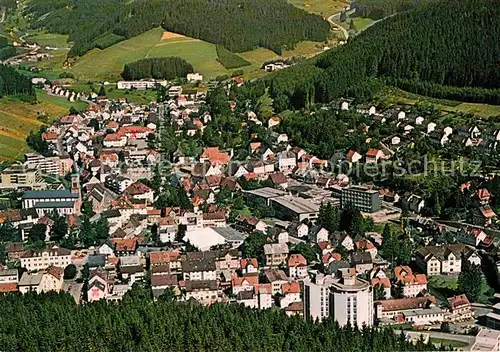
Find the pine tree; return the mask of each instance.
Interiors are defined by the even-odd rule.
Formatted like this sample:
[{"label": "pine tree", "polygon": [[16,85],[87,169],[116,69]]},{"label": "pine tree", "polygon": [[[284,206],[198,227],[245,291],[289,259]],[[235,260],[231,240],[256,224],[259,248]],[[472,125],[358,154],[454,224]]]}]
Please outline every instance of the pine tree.
[{"label": "pine tree", "polygon": [[480,266],[471,263],[462,255],[462,266],[461,271],[458,278],[457,285],[457,292],[461,294],[466,294],[467,298],[472,302],[476,302],[481,294],[482,282],[482,272]]}]

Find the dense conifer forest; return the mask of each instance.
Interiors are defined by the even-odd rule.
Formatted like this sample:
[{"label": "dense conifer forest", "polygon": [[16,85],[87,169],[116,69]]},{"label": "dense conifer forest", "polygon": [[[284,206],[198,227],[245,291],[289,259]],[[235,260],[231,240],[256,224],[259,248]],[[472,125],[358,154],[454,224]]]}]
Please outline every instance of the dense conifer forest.
[{"label": "dense conifer forest", "polygon": [[31,0],[26,11],[32,18],[33,27],[44,27],[55,33],[69,34],[70,39],[73,43],[69,56],[78,56],[105,43],[113,44],[119,37],[130,38],[161,25],[166,30],[222,45],[233,52],[240,52],[262,47],[272,50],[279,54],[285,48],[293,48],[295,44],[303,40],[326,41],[330,28],[329,23],[318,15],[311,14],[297,8],[283,0],[243,0],[239,1],[229,0],[147,0],[139,1],[117,0]]},{"label": "dense conifer forest", "polygon": [[51,293],[38,296],[34,294],[19,295],[13,294],[0,296],[0,344],[2,351],[124,351],[299,351],[432,351],[434,346],[421,343],[413,346],[399,333],[387,329],[379,330],[367,328],[361,331],[338,327],[332,320],[319,324],[311,322],[299,317],[289,318],[283,312],[254,310],[220,303],[208,308],[188,303],[174,303],[167,301],[152,302],[148,291],[141,289],[133,289],[134,293],[117,304],[95,303],[77,306],[69,295]]},{"label": "dense conifer forest", "polygon": [[31,82],[30,79],[16,72],[14,68],[4,65],[0,65],[0,98],[6,96],[18,96],[24,99],[29,100],[36,100],[36,94]]},{"label": "dense conifer forest", "polygon": [[425,95],[451,99],[459,98],[466,101],[499,104],[500,100],[498,88],[500,88],[500,20],[500,7],[496,0],[442,0],[403,12],[379,22],[343,46],[331,50],[307,62],[265,77],[259,84],[269,85],[271,94],[282,108],[287,107],[301,108],[312,102],[328,102],[335,98],[348,95],[368,99],[384,84],[393,84]]},{"label": "dense conifer forest", "polygon": [[356,15],[362,17],[366,17],[371,18],[375,20],[381,19],[399,12],[407,10],[421,5],[433,1],[440,1],[438,0],[355,0],[351,6],[356,9]]},{"label": "dense conifer forest", "polygon": [[193,73],[193,66],[183,59],[178,57],[166,57],[164,58],[151,58],[143,59],[130,63],[124,65],[124,70],[121,75],[126,80],[136,80],[145,78],[164,79],[172,79],[180,77],[184,77],[189,73]]}]

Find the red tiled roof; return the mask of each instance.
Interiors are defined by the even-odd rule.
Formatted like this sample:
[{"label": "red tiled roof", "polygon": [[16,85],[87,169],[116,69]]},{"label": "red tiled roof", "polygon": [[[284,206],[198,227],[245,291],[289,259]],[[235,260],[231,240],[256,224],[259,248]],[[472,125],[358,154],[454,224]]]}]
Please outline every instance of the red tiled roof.
[{"label": "red tiled roof", "polygon": [[208,213],[203,213],[203,220],[225,220],[226,216],[226,212],[224,211],[216,211],[218,212]]},{"label": "red tiled roof", "polygon": [[406,266],[398,266],[394,268],[394,274],[397,280],[402,282],[405,285],[420,285],[427,284],[427,279],[425,275],[423,274],[413,274],[413,273],[410,267]]},{"label": "red tiled roof", "polygon": [[258,268],[258,263],[256,258],[245,258],[240,260],[240,264],[241,268],[246,268],[250,263],[254,268]]},{"label": "red tiled roof", "polygon": [[134,251],[136,249],[137,245],[137,240],[135,239],[112,239],[115,244],[115,250],[118,251],[125,251],[130,250]]},{"label": "red tiled roof", "polygon": [[120,141],[122,137],[123,136],[117,133],[113,133],[105,136],[104,140],[107,141]]},{"label": "red tiled roof", "polygon": [[42,135],[42,139],[45,141],[52,140],[56,140],[58,136],[57,135],[56,133],[43,133]]},{"label": "red tiled roof", "polygon": [[228,153],[226,152],[221,152],[219,151],[219,147],[205,147],[200,157],[201,158],[206,158],[209,160],[211,164],[218,164],[223,165],[228,163],[230,158]]},{"label": "red tiled roof", "polygon": [[342,259],[341,254],[333,252],[329,253],[328,253],[322,256],[322,261],[324,264],[328,264],[332,258],[335,261],[339,261]]},{"label": "red tiled roof", "polygon": [[17,290],[17,283],[12,283],[8,282],[10,283],[0,283],[0,293],[5,293],[16,292]]},{"label": "red tiled roof", "polygon": [[47,273],[55,277],[56,279],[61,280],[61,279],[63,275],[63,269],[59,267],[55,266],[52,266],[47,269]]},{"label": "red tiled roof", "polygon": [[380,278],[376,277],[372,279],[371,280],[371,284],[372,286],[376,286],[376,285],[380,284],[385,287],[390,289],[391,285],[389,278],[385,277],[386,278]]},{"label": "red tiled roof", "polygon": [[100,160],[103,161],[109,160],[114,161],[118,161],[119,159],[117,154],[115,153],[102,153],[99,157]]},{"label": "red tiled roof", "polygon": [[307,266],[307,261],[303,255],[301,254],[291,254],[288,260],[288,266],[290,267]]},{"label": "red tiled roof", "polygon": [[276,185],[284,184],[287,183],[287,180],[284,174],[280,172],[278,173],[270,174],[269,177],[272,183]]},{"label": "red tiled roof", "polygon": [[372,148],[371,148],[367,151],[366,155],[372,157],[376,157],[379,152],[381,152],[380,150]]},{"label": "red tiled roof", "polygon": [[477,195],[480,200],[486,200],[490,198],[490,194],[488,190],[486,188],[482,188],[477,190]]},{"label": "red tiled roof", "polygon": [[359,249],[367,250],[369,249],[373,249],[374,247],[373,243],[372,243],[368,240],[361,240],[357,242],[356,243],[356,247]]},{"label": "red tiled roof", "polygon": [[377,301],[376,304],[381,305],[384,311],[393,311],[413,309],[422,308],[427,306],[431,303],[436,305],[436,300],[434,296],[427,296],[423,297],[419,297],[400,299],[394,299]]},{"label": "red tiled roof", "polygon": [[178,251],[169,251],[171,252],[163,251],[159,251],[155,252],[151,252],[149,255],[151,265],[158,265],[171,262],[171,261],[175,261],[179,260],[180,256],[180,252]]},{"label": "red tiled roof", "polygon": [[118,130],[117,134],[121,135],[130,134],[148,133],[147,134],[153,133],[153,129],[152,131],[150,128],[143,126],[123,126]]},{"label": "red tiled roof", "polygon": [[456,296],[452,297],[451,297],[447,299],[451,309],[453,309],[452,310],[464,305],[470,305],[470,302],[465,294],[464,294]]},{"label": "red tiled roof", "polygon": [[285,296],[287,294],[300,293],[300,284],[297,282],[292,282],[288,283],[282,284],[282,292]]},{"label": "red tiled roof", "polygon": [[232,286],[242,286],[244,282],[248,282],[246,283],[251,286],[255,286],[259,284],[259,280],[258,275],[246,275],[242,277],[233,277],[232,280]]},{"label": "red tiled roof", "polygon": [[141,195],[149,192],[153,190],[149,187],[138,181],[137,181],[135,182],[125,189],[124,194],[132,195]]}]

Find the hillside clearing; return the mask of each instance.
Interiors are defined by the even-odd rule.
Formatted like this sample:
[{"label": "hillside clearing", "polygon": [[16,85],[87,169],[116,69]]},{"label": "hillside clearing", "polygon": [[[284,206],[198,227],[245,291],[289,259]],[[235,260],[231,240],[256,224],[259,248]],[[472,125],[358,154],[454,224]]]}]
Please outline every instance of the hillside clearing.
[{"label": "hillside clearing", "polygon": [[45,121],[49,122],[67,114],[70,107],[73,106],[78,109],[84,109],[87,105],[82,102],[78,102],[72,103],[63,98],[48,95],[41,90],[37,90],[37,98],[39,103],[33,104],[10,98],[4,98],[0,99],[0,161],[11,161],[21,159],[24,153],[27,149],[25,139],[29,132],[38,130],[44,123],[38,117],[44,114],[48,117]]},{"label": "hillside clearing", "polygon": [[[120,74],[125,64],[145,58],[176,56],[184,59],[193,65],[194,69],[209,79],[222,75],[230,75],[234,70],[225,68],[217,59],[216,45],[200,40],[165,31],[159,27],[133,38],[123,41],[105,49],[93,49],[80,58],[69,68],[62,68],[68,51],[58,50],[51,53],[55,56],[49,60],[34,64],[43,71],[38,75],[52,78],[63,72],[72,72],[77,79],[84,81],[116,81],[121,79]],[[312,56],[322,51],[322,43],[306,41],[297,44],[294,50],[284,51],[280,57],[270,50],[261,48],[237,54],[251,64],[242,68],[246,79],[255,78],[266,74],[260,68],[264,62],[275,59],[289,58],[295,56]],[[64,40],[58,36],[57,41]]]}]

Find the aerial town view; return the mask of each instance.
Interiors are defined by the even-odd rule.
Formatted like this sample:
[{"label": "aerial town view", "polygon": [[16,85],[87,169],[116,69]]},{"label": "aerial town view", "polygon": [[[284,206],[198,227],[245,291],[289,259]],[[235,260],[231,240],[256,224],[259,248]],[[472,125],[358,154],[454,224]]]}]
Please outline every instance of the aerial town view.
[{"label": "aerial town view", "polygon": [[21,351],[439,351],[500,351],[500,19],[500,1],[491,0],[0,0],[0,352]]}]

